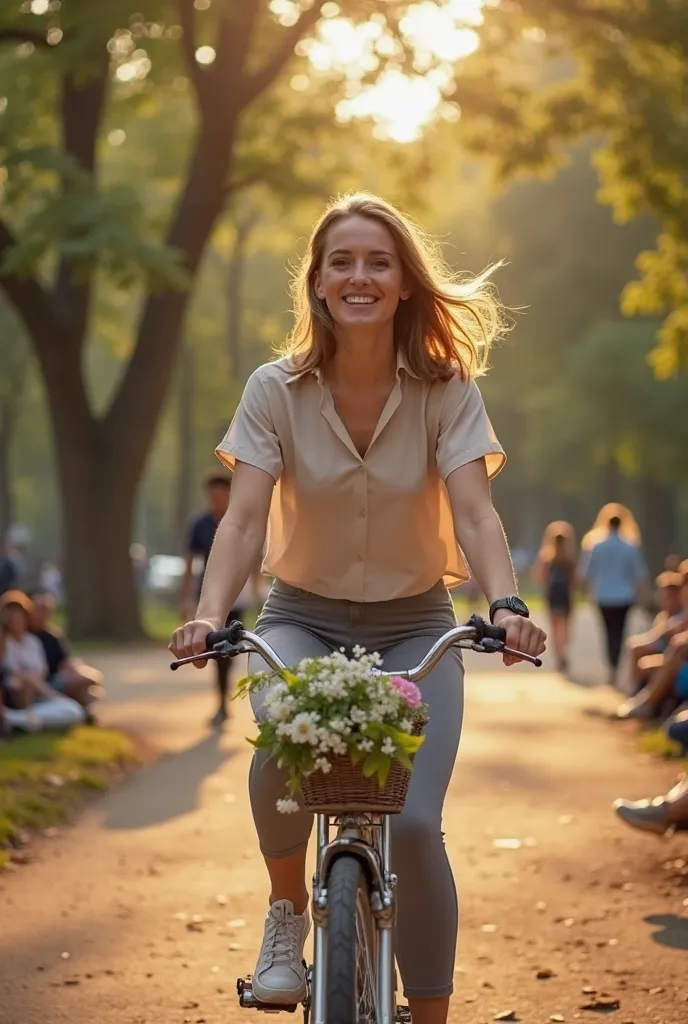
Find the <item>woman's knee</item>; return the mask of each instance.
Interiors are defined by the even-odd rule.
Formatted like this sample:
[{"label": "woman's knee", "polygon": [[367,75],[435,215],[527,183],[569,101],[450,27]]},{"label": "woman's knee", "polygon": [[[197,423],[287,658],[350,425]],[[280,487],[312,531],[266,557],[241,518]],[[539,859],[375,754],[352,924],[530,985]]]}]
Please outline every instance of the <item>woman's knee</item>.
[{"label": "woman's knee", "polygon": [[423,860],[431,856],[436,848],[443,845],[443,836],[439,822],[434,821],[428,816],[413,810],[405,810],[402,814],[395,818],[392,824],[392,832],[393,850],[405,860]]}]

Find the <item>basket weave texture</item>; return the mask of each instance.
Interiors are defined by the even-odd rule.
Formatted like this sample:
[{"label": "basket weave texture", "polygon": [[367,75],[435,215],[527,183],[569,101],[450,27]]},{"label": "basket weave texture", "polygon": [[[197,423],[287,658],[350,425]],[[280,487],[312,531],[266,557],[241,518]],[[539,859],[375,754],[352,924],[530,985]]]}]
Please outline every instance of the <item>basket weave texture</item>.
[{"label": "basket weave texture", "polygon": [[[362,771],[363,761],[353,765],[348,755],[338,755],[331,758],[331,771],[326,774],[319,769],[308,775],[299,776],[305,808],[310,812],[330,815],[357,812],[384,814],[398,814],[403,810],[412,773],[397,760],[392,761],[385,787],[381,789],[376,774],[366,779]],[[427,723],[425,719],[415,721],[412,733],[419,736]]]}]

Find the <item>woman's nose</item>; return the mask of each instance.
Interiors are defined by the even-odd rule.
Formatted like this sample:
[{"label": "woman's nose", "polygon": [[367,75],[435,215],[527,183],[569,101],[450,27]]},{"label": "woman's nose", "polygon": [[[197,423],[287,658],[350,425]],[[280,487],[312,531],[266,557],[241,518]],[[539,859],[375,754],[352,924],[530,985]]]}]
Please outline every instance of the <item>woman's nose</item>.
[{"label": "woman's nose", "polygon": [[365,262],[361,261],[360,263],[356,263],[351,271],[350,277],[351,283],[367,282],[369,279],[369,273]]}]

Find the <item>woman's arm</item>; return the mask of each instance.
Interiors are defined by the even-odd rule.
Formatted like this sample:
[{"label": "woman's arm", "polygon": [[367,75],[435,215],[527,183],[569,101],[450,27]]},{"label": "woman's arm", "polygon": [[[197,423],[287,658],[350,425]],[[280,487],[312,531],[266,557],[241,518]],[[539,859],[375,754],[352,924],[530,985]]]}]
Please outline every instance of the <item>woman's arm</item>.
[{"label": "woman's arm", "polygon": [[[503,527],[492,502],[485,460],[480,459],[454,470],[448,477],[446,483],[451,506],[456,537],[489,604],[496,600],[517,594],[517,584]],[[535,657],[544,651],[546,636],[531,620],[500,610],[495,617],[495,623],[507,629],[507,645]],[[505,662],[511,663],[517,659],[505,658]]]},{"label": "woman's arm", "polygon": [[275,480],[267,472],[245,463],[236,462],[229,507],[218,527],[208,561],[195,619],[176,630],[169,649],[179,658],[205,651],[205,638],[208,632],[222,627],[229,612],[247,581],[262,551],[266,533],[268,516]]}]

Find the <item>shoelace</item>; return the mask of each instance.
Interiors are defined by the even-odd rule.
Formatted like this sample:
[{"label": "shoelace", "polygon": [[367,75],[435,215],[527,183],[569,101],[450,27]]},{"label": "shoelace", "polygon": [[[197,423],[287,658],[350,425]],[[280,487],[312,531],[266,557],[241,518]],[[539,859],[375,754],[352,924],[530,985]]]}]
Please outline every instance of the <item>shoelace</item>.
[{"label": "shoelace", "polygon": [[268,931],[265,944],[264,954],[269,967],[275,964],[284,964],[291,966],[297,958],[297,952],[298,940],[296,922],[278,921],[271,919],[268,923]]}]

